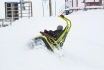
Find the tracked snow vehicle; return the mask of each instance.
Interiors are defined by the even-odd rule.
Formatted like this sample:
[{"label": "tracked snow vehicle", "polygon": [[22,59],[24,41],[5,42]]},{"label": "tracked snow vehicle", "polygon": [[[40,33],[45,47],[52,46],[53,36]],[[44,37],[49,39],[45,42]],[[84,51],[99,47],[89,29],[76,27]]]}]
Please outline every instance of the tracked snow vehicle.
[{"label": "tracked snow vehicle", "polygon": [[[61,32],[60,36],[59,36],[56,38],[53,37],[43,32],[40,32],[41,35],[38,36],[32,39],[34,42],[34,43],[38,45],[37,43],[40,39],[41,40],[45,43],[45,45],[49,50],[54,51],[54,48],[57,48],[59,51],[60,47],[61,49],[63,45],[67,36],[70,29],[72,25],[70,20],[63,15],[59,15],[61,16],[57,16],[59,17],[65,21],[66,21],[66,26],[62,32]],[[34,46],[33,44],[32,46]]]}]

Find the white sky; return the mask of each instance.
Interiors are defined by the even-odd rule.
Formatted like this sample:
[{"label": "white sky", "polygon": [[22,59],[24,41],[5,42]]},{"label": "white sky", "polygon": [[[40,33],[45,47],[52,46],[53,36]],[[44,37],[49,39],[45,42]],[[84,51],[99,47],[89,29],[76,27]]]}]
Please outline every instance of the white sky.
[{"label": "white sky", "polygon": [[[104,36],[104,19],[103,21],[104,15],[104,10],[91,10],[89,11],[83,11],[75,12],[67,16],[72,22],[72,27],[69,33],[63,46],[63,49],[59,51],[55,50],[55,53],[53,53],[49,51],[43,46],[36,46],[35,49],[30,49],[27,45],[30,41],[33,38],[39,35],[40,35],[39,32],[44,30],[45,29],[51,30],[49,29],[55,30],[57,26],[57,25],[61,24],[61,25],[65,26],[65,22],[61,19],[57,17],[36,17],[34,14],[34,17],[29,19],[28,18],[24,18],[12,23],[13,24],[7,27],[1,27],[0,30],[0,70],[104,70]],[[37,14],[39,14],[37,10],[33,12],[37,12]],[[38,10],[40,10],[39,8]]]}]

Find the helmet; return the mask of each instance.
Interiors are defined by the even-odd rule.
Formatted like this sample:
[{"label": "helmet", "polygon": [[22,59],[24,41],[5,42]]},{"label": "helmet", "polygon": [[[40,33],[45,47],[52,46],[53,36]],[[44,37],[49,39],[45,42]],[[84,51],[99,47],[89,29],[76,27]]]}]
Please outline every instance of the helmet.
[{"label": "helmet", "polygon": [[57,28],[57,30],[62,30],[63,28],[63,26],[62,25],[58,25]]}]

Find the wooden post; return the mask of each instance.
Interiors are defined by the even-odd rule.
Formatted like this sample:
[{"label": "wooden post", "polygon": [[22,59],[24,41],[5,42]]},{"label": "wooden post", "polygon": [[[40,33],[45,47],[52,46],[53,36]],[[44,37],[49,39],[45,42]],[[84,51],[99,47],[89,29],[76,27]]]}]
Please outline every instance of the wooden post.
[{"label": "wooden post", "polygon": [[43,2],[42,0],[42,4],[43,12],[43,18],[44,16],[44,7]]},{"label": "wooden post", "polygon": [[83,9],[86,9],[86,0],[84,0],[84,6],[85,8]]},{"label": "wooden post", "polygon": [[49,15],[52,16],[52,9],[51,0],[49,0]]},{"label": "wooden post", "polygon": [[2,19],[2,27],[4,27],[4,19]]},{"label": "wooden post", "polygon": [[95,5],[95,0],[94,1],[94,7]]},{"label": "wooden post", "polygon": [[78,7],[78,0],[76,0],[76,7]]},{"label": "wooden post", "polygon": [[12,22],[14,19],[14,8],[12,2],[11,4],[11,10]]},{"label": "wooden post", "polygon": [[73,0],[72,1],[72,8],[73,6]]},{"label": "wooden post", "polygon": [[20,8],[21,14],[20,12],[21,15],[21,19],[22,17],[22,2],[20,2]]},{"label": "wooden post", "polygon": [[56,0],[55,1],[55,17],[56,15]]},{"label": "wooden post", "polygon": [[[72,1],[72,8],[73,6],[73,0]],[[73,13],[73,8],[72,11]]]},{"label": "wooden post", "polygon": [[31,3],[31,17],[33,17],[33,12],[32,5],[32,1]]},{"label": "wooden post", "polygon": [[28,15],[30,19],[30,0],[28,0],[29,8],[28,6],[29,10],[28,8]]},{"label": "wooden post", "polygon": [[[78,0],[76,0],[76,7],[78,7]],[[78,9],[77,10],[78,12]]]},{"label": "wooden post", "polygon": [[12,19],[10,19],[10,25],[12,25]]},{"label": "wooden post", "polygon": [[7,2],[5,2],[5,18],[7,18]]},{"label": "wooden post", "polygon": [[103,10],[104,8],[104,0],[103,1]]}]

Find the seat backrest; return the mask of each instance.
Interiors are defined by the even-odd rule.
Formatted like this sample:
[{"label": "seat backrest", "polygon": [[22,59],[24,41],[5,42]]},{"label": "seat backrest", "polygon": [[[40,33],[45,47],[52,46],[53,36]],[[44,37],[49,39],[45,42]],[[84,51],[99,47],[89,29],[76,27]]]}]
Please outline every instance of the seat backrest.
[{"label": "seat backrest", "polygon": [[[66,26],[65,28],[60,35],[56,40],[57,44],[62,44],[60,43],[64,42],[69,31],[69,27]],[[62,45],[60,45],[60,46],[61,46]]]},{"label": "seat backrest", "polygon": [[59,33],[59,35],[54,39],[56,40],[62,35],[65,30],[66,29],[62,30],[63,31]]},{"label": "seat backrest", "polygon": [[58,37],[54,40],[58,40],[60,37],[65,35],[66,33],[65,34],[67,27],[68,29],[67,25],[62,32],[60,32],[59,36],[56,36]]}]

